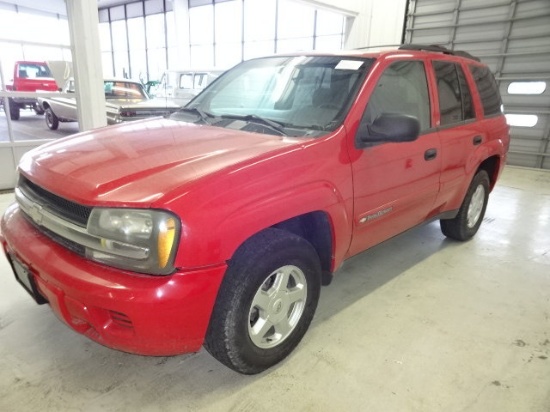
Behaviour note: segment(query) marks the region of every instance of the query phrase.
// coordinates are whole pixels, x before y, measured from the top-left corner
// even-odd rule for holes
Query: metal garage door
[[[490,66],[499,83],[504,105],[504,109],[511,127],[512,138],[508,163],[521,166],[550,169],[550,0],[409,0],[404,43],[421,44],[438,44],[454,50],[464,50],[479,57]]]

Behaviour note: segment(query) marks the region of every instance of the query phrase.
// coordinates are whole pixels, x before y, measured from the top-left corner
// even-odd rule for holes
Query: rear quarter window
[[[501,113],[501,107],[502,103],[498,88],[495,78],[487,67],[477,66],[471,65],[469,68],[474,78],[482,103],[484,115],[488,116]]]

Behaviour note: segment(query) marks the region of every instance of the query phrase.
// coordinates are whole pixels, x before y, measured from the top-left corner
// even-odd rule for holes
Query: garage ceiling
[[[491,67],[499,83],[505,111],[511,121],[522,123],[526,126],[511,126],[512,138],[508,163],[523,166],[550,169],[550,1],[546,0],[410,0],[406,23],[405,42],[415,44],[439,44],[454,50],[465,50],[479,57]],[[526,87],[533,89],[530,94],[526,93]],[[516,87],[520,88],[518,95]]]

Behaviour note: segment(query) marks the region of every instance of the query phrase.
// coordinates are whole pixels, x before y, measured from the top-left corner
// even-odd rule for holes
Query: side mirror
[[[409,142],[417,139],[420,132],[420,124],[417,118],[409,115],[401,114],[384,113],[374,120],[372,124],[368,125],[364,128],[360,128],[360,141],[364,143]]]

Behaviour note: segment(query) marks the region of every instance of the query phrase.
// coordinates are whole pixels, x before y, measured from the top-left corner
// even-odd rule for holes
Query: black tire
[[[20,107],[11,99],[9,99],[10,119],[13,120],[19,120],[20,118]]]
[[[485,170],[480,170],[475,175],[469,187],[462,204],[456,217],[452,219],[442,220],[440,222],[441,229],[444,235],[455,240],[464,241],[468,240],[476,234],[483,220],[487,206],[490,187],[490,183],[488,175]]]
[[[50,130],[57,130],[59,126],[59,120],[57,116],[55,114],[49,106],[45,111],[45,120],[47,125]]]
[[[33,109],[37,115],[43,115],[45,112],[45,110],[41,107],[39,103],[35,103],[33,106]]]
[[[267,229],[246,242],[240,247],[231,261],[219,291],[207,333],[204,345],[208,352],[223,364],[242,374],[254,374],[259,373],[276,364],[288,356],[302,339],[308,328],[314,315],[320,294],[321,272],[319,257],[312,245],[301,237],[278,229]]]

